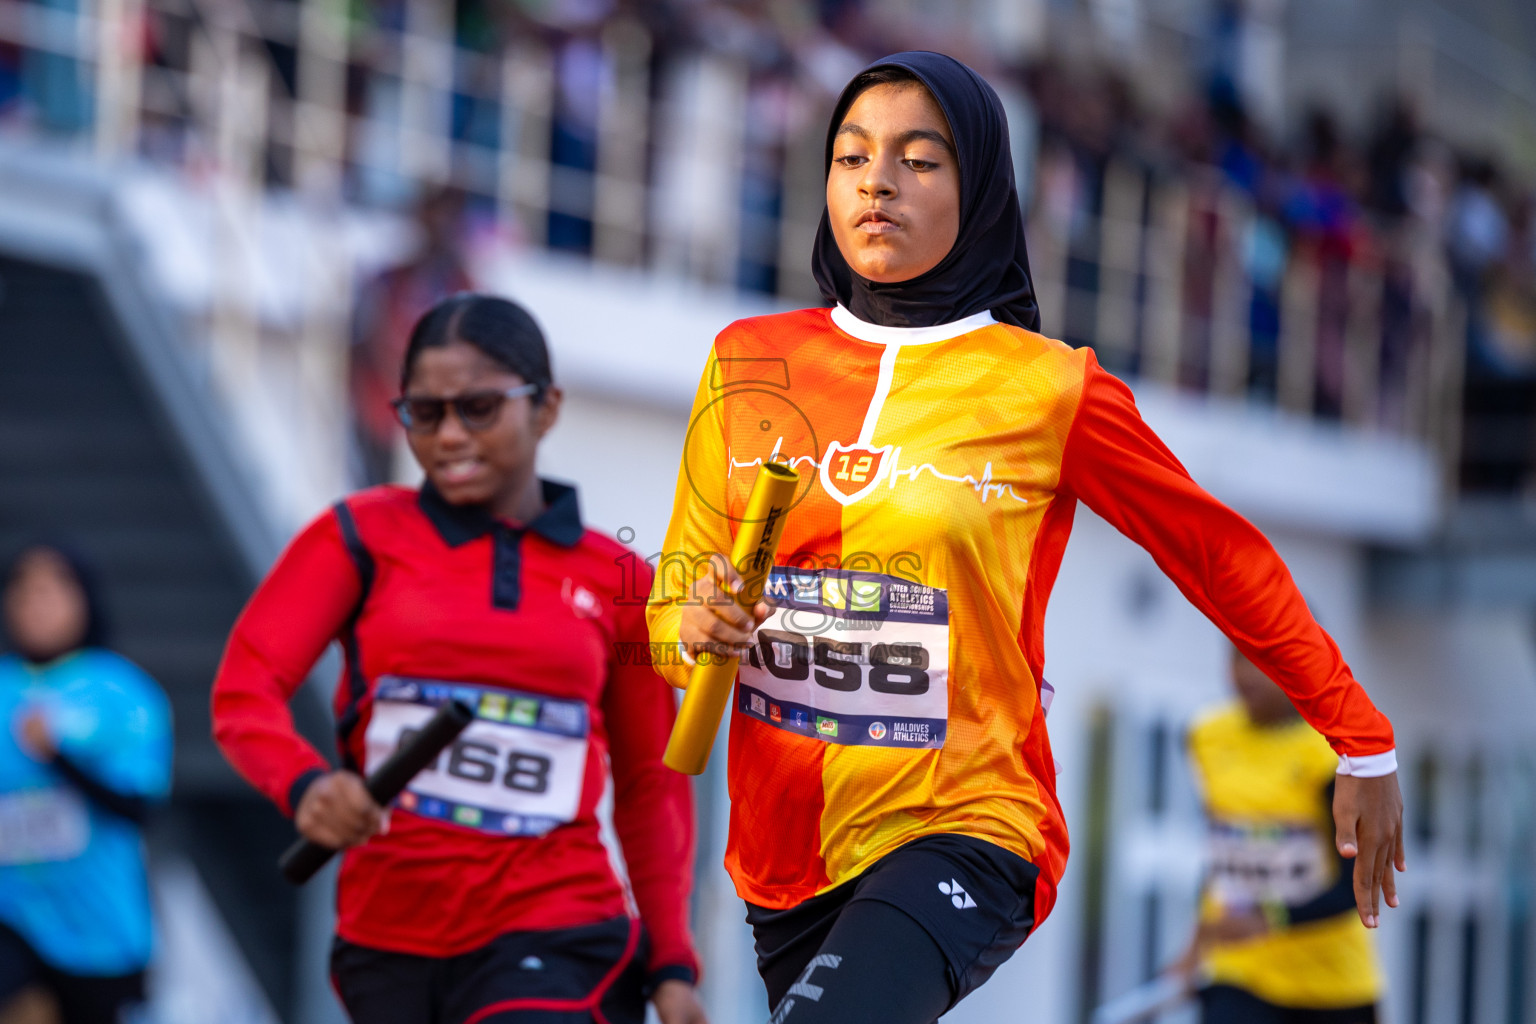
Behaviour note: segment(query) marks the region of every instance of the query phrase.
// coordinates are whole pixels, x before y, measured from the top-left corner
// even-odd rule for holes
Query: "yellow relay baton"
[[[795,471],[780,463],[761,463],[730,557],[742,580],[733,600],[749,613],[761,598],[800,476]],[[663,759],[666,765],[682,774],[698,775],[704,771],[734,684],[739,658],[706,654],[693,669]]]

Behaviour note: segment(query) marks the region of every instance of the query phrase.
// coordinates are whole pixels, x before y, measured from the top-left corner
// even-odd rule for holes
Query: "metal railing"
[[[1302,238],[1286,244],[1279,225],[1210,167],[1186,179],[1160,180],[1153,170],[1111,161],[1103,174],[1097,215],[1070,217],[1053,208],[1052,173],[1046,165],[1028,233],[1046,333],[1094,346],[1101,361],[1114,370],[1217,397],[1270,403],[1284,410],[1421,440],[1453,467],[1459,450],[1465,315],[1455,294],[1438,245],[1405,229],[1386,250],[1345,260],[1330,257]],[[1280,264],[1267,268],[1272,283],[1263,286],[1247,265],[1262,259],[1249,252],[1265,232]],[[1269,319],[1267,336],[1254,322]]]
[[[551,43],[533,31],[502,41],[489,53],[456,46],[446,6],[433,0],[404,0],[401,24],[387,28],[361,19],[342,0],[86,0],[87,10],[0,0],[0,39],[51,59],[74,63],[80,80],[92,82],[94,150],[105,160],[139,152],[177,164],[194,180],[209,183],[220,212],[214,291],[207,331],[231,381],[244,380],[265,338],[294,328],[261,321],[249,283],[267,189],[290,188],[311,208],[314,218],[339,224],[344,202],[408,195],[424,186],[453,183],[491,211],[502,237],[525,246],[575,247],[599,260],[645,266],[734,286],[748,279],[789,299],[807,300],[806,252],[820,207],[821,116],[811,116],[830,99],[813,88],[755,81],[746,67],[717,53],[657,53],[641,23],[621,17],[586,36]],[[1273,405],[1423,440],[1450,469],[1457,462],[1464,330],[1439,247],[1420,239],[1393,240],[1395,251],[1341,262],[1284,240],[1277,283],[1257,284],[1247,249],[1254,234],[1275,227],[1212,169],[1190,168],[1176,177],[1112,161],[1099,180],[1064,198],[1052,191],[1062,177],[1048,148],[1033,179],[1037,182],[1028,232],[1046,332],[1093,346],[1114,370],[1213,395]],[[355,255],[332,229],[322,240],[294,339],[305,388],[318,401],[340,403]],[[1268,304],[1274,331],[1253,330],[1255,304]]]

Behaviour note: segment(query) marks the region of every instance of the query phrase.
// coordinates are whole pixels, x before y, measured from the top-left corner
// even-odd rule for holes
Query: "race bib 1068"
[[[834,743],[904,748],[938,748],[944,745],[947,724],[948,608],[946,591],[882,574],[842,570],[808,570],[774,567],[764,593],[775,609],[755,634],[756,645],[739,664],[738,711],[773,727]]]
[[[585,703],[493,687],[386,676],[376,686],[372,716],[366,733],[367,769],[370,773],[424,725],[438,707],[456,698],[476,710],[476,719],[448,749],[414,778],[395,805],[412,813],[497,835],[538,836],[574,819],[579,806],[585,774],[589,729],[588,709]]]

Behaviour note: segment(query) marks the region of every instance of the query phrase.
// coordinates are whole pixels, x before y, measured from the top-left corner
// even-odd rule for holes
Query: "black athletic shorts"
[[[1282,1007],[1261,1000],[1245,990],[1233,986],[1213,985],[1200,991],[1202,1024],[1376,1024],[1377,1014],[1375,1005],[1336,1009],[1313,1009]]]
[[[481,948],[453,957],[427,957],[383,951],[335,939],[331,958],[332,983],[355,1024],[644,1024],[647,939],[638,921],[623,917],[593,925],[566,929],[506,933]]]
[[[119,976],[84,976],[62,972],[44,963],[22,936],[0,925],[0,1015],[11,1000],[29,988],[41,988],[51,993],[57,1002],[61,1024],[131,1024],[143,1009],[145,998],[145,973],[141,971]]]
[[[1035,865],[991,843],[965,836],[943,835],[920,838],[884,857],[857,878],[791,908],[778,911],[748,904],[747,920],[754,930],[759,971],[767,988],[774,1024],[811,1024],[868,1020],[891,1024],[929,1024],[982,984],[1023,942],[1034,925]]]

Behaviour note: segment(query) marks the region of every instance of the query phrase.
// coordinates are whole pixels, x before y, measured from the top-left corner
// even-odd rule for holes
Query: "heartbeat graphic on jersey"
[[[1017,495],[1009,483],[997,484],[992,482],[992,462],[986,462],[980,480],[968,474],[955,476],[943,473],[929,462],[905,468],[899,467],[902,447],[896,447],[890,460],[895,464],[889,474],[888,487],[894,488],[897,477],[904,475],[911,481],[915,482],[919,474],[925,471],[940,479],[968,485],[980,495],[983,505],[990,496],[1002,497],[1006,495],[1021,503],[1028,504],[1028,499]]]
[[[916,483],[920,475],[925,472],[940,480],[966,485],[979,495],[984,505],[990,497],[1007,497],[1027,505],[1029,500],[1016,494],[1010,484],[992,482],[992,462],[986,462],[980,478],[967,474],[954,475],[943,472],[930,462],[904,467],[900,465],[902,447],[829,444],[825,457],[820,461],[808,455],[787,458],[782,455],[783,438],[779,437],[768,457],[737,461],[728,448],[728,478],[738,469],[752,469],[765,461],[779,462],[797,470],[803,464],[819,470],[826,493],[847,506],[861,499],[883,480],[889,489],[894,489],[899,480]],[[839,478],[860,485],[850,493],[843,490],[835,483]],[[842,463],[833,476],[833,468],[840,458]]]
[[[758,466],[765,461],[781,463],[791,469],[797,470],[801,464],[807,464],[813,468],[819,468],[820,464],[813,456],[806,455],[791,457],[783,456],[781,450],[784,439],[781,435],[766,459],[756,458],[742,463],[734,459],[732,449],[727,448],[727,478],[731,477],[736,469],[750,469]]]
[[[787,457],[782,454],[783,436],[778,438],[766,461],[778,461],[797,471],[802,464],[817,469],[824,492],[845,506],[853,504],[865,497],[883,481],[893,490],[899,480],[915,484],[922,473],[927,472],[937,479],[970,487],[985,504],[990,497],[1007,497],[1027,505],[1028,500],[1014,492],[1010,484],[992,482],[992,462],[987,462],[980,477],[967,473],[956,475],[943,472],[930,462],[900,467],[901,446],[873,444],[873,435],[890,392],[901,344],[887,342],[881,356],[876,383],[857,441],[849,445],[830,441],[821,461],[810,455]],[[766,460],[757,458],[744,462],[735,460],[731,449],[727,448],[727,477],[733,476],[735,469],[756,467]]]

